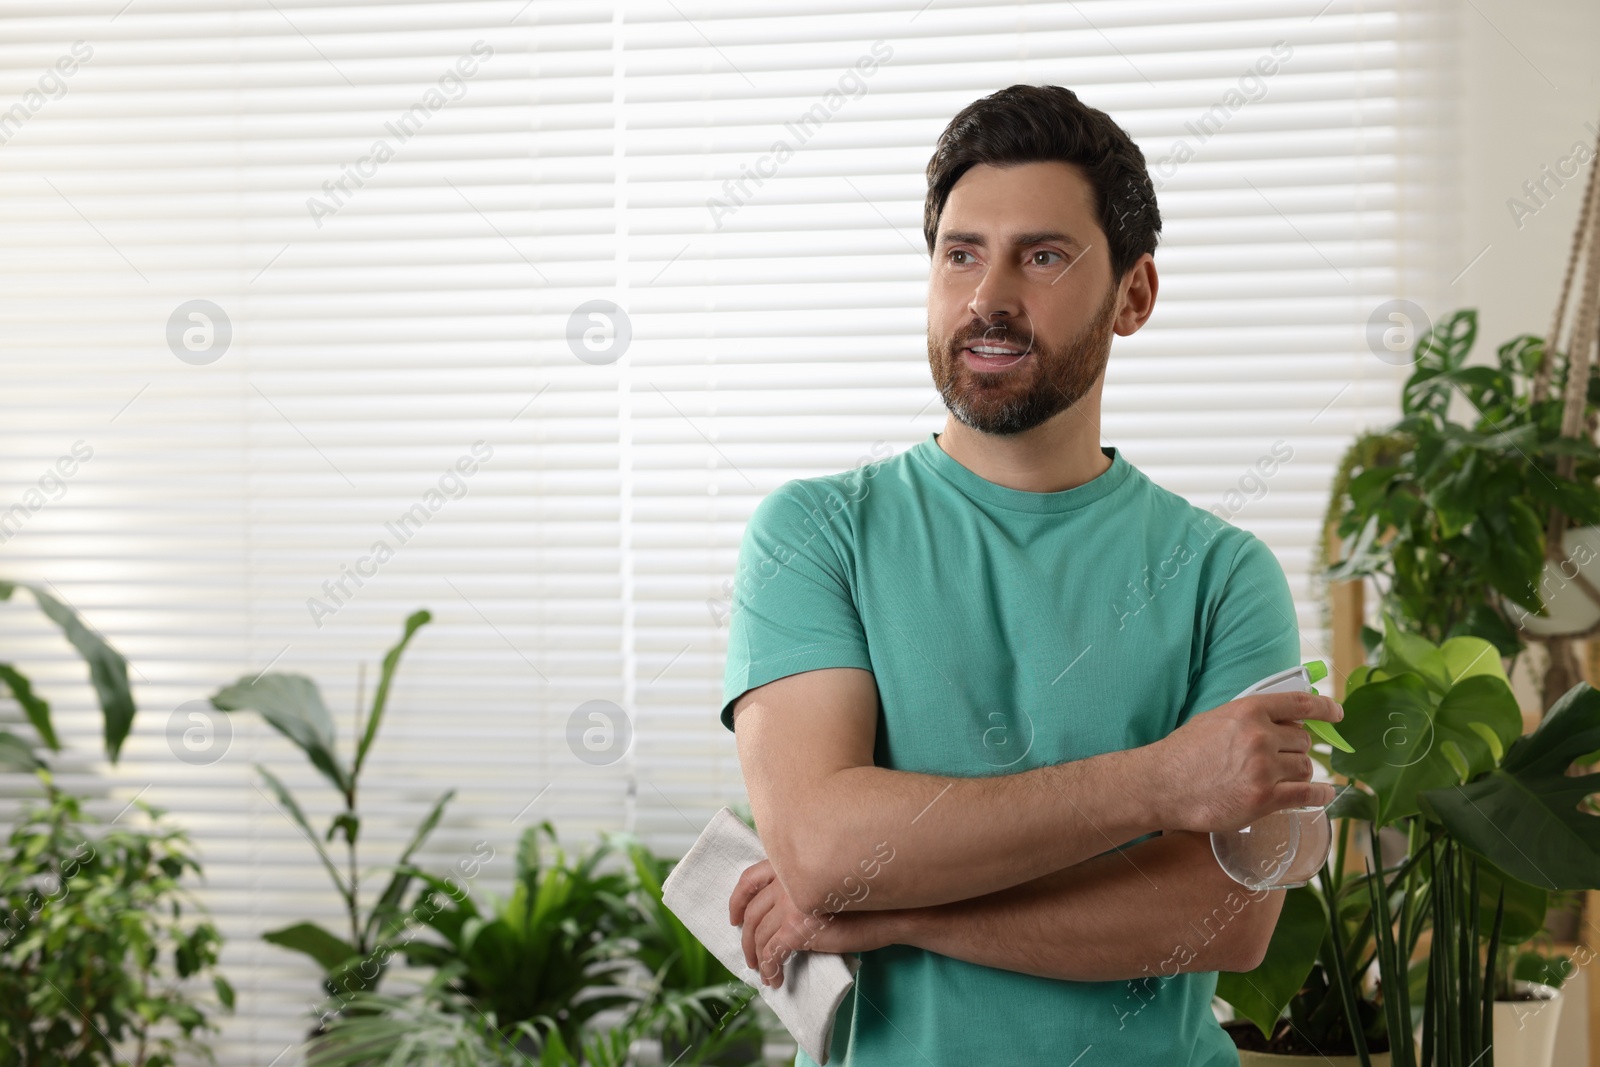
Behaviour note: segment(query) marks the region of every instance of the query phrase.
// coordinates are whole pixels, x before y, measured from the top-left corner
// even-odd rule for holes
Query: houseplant
[[[137,798],[107,824],[84,809],[86,799],[59,788],[43,754],[64,750],[52,722],[50,703],[13,662],[0,662],[0,683],[31,730],[31,737],[0,729],[0,771],[32,772],[43,791],[11,824],[6,860],[0,864],[0,1067],[109,1067],[113,1064],[167,1067],[178,1057],[212,1059],[205,1035],[215,1031],[214,1011],[233,1009],[234,990],[215,968],[223,939],[190,891],[187,882],[203,873],[185,833],[167,823],[161,810]],[[82,658],[102,714],[104,751],[114,764],[137,716],[124,658],[60,599],[37,584],[0,581],[0,601],[9,600],[16,589],[24,588]],[[117,825],[130,810],[144,816],[147,826]],[[214,999],[200,995],[195,985],[208,977]]]
[[[331,716],[314,681],[304,675],[277,672],[245,677],[211,695],[211,704],[224,712],[254,711],[302,750],[313,767],[334,787],[343,806],[321,835],[314,831],[294,796],[275,774],[259,764],[255,766],[282,812],[297,825],[320,858],[343,902],[348,934],[336,934],[317,923],[306,921],[263,934],[265,940],[308,956],[323,969],[327,1009],[322,1014],[323,1021],[344,1009],[351,993],[378,989],[394,951],[393,941],[407,924],[407,898],[416,876],[409,861],[437,825],[455,790],[447,790],[437,799],[398,856],[384,889],[369,904],[363,901],[358,849],[362,822],[358,801],[360,776],[379,731],[399,660],[418,629],[432,620],[428,611],[420,610],[407,617],[400,639],[384,656],[373,701],[363,723],[359,696],[349,760],[340,755]],[[344,839],[347,868],[343,874],[323,846],[337,835]]]
[[[1546,398],[1535,399],[1534,378],[1545,355],[1543,339],[1523,334],[1498,347],[1495,364],[1465,365],[1478,333],[1476,312],[1467,308],[1452,313],[1420,336],[1413,351],[1414,369],[1401,391],[1401,417],[1392,427],[1359,436],[1341,461],[1325,522],[1343,542],[1343,560],[1331,564],[1323,542],[1322,580],[1336,582],[1371,577],[1380,585],[1381,611],[1400,619],[1408,629],[1435,643],[1464,634],[1488,640],[1502,657],[1513,660],[1526,649],[1526,615],[1547,616],[1542,594],[1549,592],[1545,516],[1555,507],[1581,527],[1600,523],[1600,450],[1588,439],[1561,435],[1568,360],[1563,352],[1549,353],[1554,386]],[[1594,413],[1600,403],[1600,371],[1590,367],[1584,414]],[[1541,703],[1548,707],[1567,687],[1564,671],[1555,673]],[[1459,424],[1449,416],[1453,398],[1460,397],[1467,421]],[[1558,469],[1564,459],[1572,465],[1565,474]]]
[[[235,993],[215,967],[223,940],[184,884],[202,871],[183,832],[164,823],[162,811],[136,799],[133,805],[149,819],[150,829],[103,824],[84,812],[79,799],[54,787],[47,771],[40,772],[49,800],[30,809],[11,830],[7,860],[0,867],[0,907],[5,909],[5,928],[0,933],[0,1067],[169,1067],[180,1060],[213,1059],[203,1035],[216,1031],[212,1005],[198,995],[193,983],[209,977],[217,1006],[231,1012]]]
[[[1464,1049],[1492,1037],[1492,1003],[1500,970],[1496,956],[1502,930],[1517,930],[1524,939],[1542,925],[1544,901],[1552,890],[1600,887],[1600,821],[1591,825],[1577,806],[1599,787],[1600,775],[1568,776],[1569,765],[1588,762],[1600,745],[1600,693],[1581,683],[1562,696],[1533,734],[1521,736],[1521,718],[1494,646],[1479,638],[1461,635],[1440,645],[1401,630],[1387,613],[1377,662],[1355,669],[1347,680],[1342,729],[1355,751],[1332,753],[1330,767],[1352,781],[1330,809],[1339,845],[1318,886],[1290,890],[1267,956],[1253,973],[1219,976],[1218,993],[1287,1052],[1298,1042],[1373,1063],[1372,1052],[1388,1047],[1396,1063],[1411,1063],[1416,1049],[1405,1041],[1394,1049],[1391,1034],[1422,1024],[1421,1050],[1451,1064],[1470,1062]],[[1405,834],[1405,855],[1396,865],[1353,872],[1345,822],[1365,822],[1372,856],[1380,857],[1379,830]],[[1425,932],[1430,936],[1429,959],[1408,967]],[[1375,993],[1367,988],[1374,963],[1380,972]],[[1410,992],[1420,982],[1423,997],[1414,1004]]]
[[[308,1067],[364,1067],[380,1064],[535,1062],[553,1067],[622,1063],[642,1042],[663,1044],[663,1060],[683,1065],[742,1064],[759,1061],[764,1032],[759,1014],[747,1006],[756,992],[726,971],[661,902],[661,880],[673,862],[656,856],[629,834],[605,834],[598,846],[570,859],[560,847],[551,823],[528,828],[521,841],[511,892],[503,897],[488,893],[485,905],[451,895],[449,883],[418,870],[434,899],[422,909],[423,931],[403,947],[409,962],[434,970],[424,989],[405,997],[357,994],[352,1003],[362,1010],[334,1020],[308,1047]],[[607,870],[608,861],[626,857],[621,869]]]

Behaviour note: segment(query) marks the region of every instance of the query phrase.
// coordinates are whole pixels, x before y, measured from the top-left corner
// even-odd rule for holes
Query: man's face
[[[1121,292],[1110,275],[1109,249],[1094,212],[1092,188],[1077,166],[1058,162],[1037,162],[1001,168],[980,164],[963,174],[951,191],[939,222],[929,284],[928,355],[933,378],[949,411],[964,424],[984,434],[1009,435],[1027,431],[1077,403],[1097,385],[1106,365]]]

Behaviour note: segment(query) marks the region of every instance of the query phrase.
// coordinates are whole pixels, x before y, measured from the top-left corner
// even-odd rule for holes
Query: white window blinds
[[[1310,656],[1326,647],[1307,578],[1333,463],[1357,428],[1389,419],[1404,370],[1375,358],[1365,342],[1368,315],[1391,296],[1442,307],[1424,282],[1456,257],[1433,214],[1449,200],[1433,139],[1448,27],[1387,3],[1173,2],[741,4],[720,0],[397,2],[66,0],[0,10],[0,396],[0,577],[47,580],[130,658],[140,715],[119,767],[102,767],[89,691],[64,642],[21,599],[0,610],[4,649],[56,704],[68,784],[106,791],[111,814],[136,793],[169,809],[200,843],[241,1007],[219,1047],[224,1064],[268,1064],[304,1031],[317,980],[309,963],[258,940],[260,932],[308,917],[338,927],[337,900],[309,846],[254,785],[253,761],[277,770],[321,823],[334,798],[291,746],[252,715],[237,715],[215,761],[178,757],[168,727],[220,686],[271,668],[319,681],[348,749],[358,686],[417,606],[435,614],[408,651],[362,789],[364,862],[386,863],[442,789],[460,790],[423,858],[442,869],[487,840],[499,851],[480,884],[503,891],[520,829],[550,817],[573,844],[622,826],[677,854],[719,806],[743,798],[733,739],[718,723],[729,582],[745,517],[777,484],[905,449],[945,421],[925,360],[924,168],[939,130],[969,101],[1015,82],[1065,84],[1122,123],[1146,150],[1164,217],[1158,308],[1139,335],[1114,342],[1102,434],[1159,483],[1263,536],[1289,571]],[[79,452],[72,475],[46,478],[58,457]]]

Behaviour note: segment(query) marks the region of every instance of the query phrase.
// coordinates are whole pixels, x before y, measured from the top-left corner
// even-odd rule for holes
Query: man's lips
[[[982,370],[1000,370],[1014,366],[1031,353],[1031,349],[1007,345],[997,345],[977,343],[964,345],[960,350],[964,360],[969,366]]]

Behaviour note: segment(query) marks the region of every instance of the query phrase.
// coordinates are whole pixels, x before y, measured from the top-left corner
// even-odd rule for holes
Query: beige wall
[[[1549,329],[1590,164],[1580,164],[1573,151],[1580,143],[1592,154],[1600,121],[1600,4],[1593,0],[1455,0],[1461,80],[1456,126],[1459,131],[1462,225],[1456,248],[1462,269],[1487,245],[1488,251],[1444,292],[1460,297],[1453,306],[1477,306],[1481,316],[1474,361],[1492,358],[1494,347],[1522,331],[1544,335]],[[1586,977],[1584,973],[1571,983],[1558,1028],[1557,1065],[1588,1063]],[[1551,181],[1535,201],[1522,186],[1557,171],[1563,159],[1577,172],[1560,187]],[[1513,677],[1524,708],[1538,707],[1526,656]],[[1535,210],[1518,224],[1506,202],[1514,197]]]

